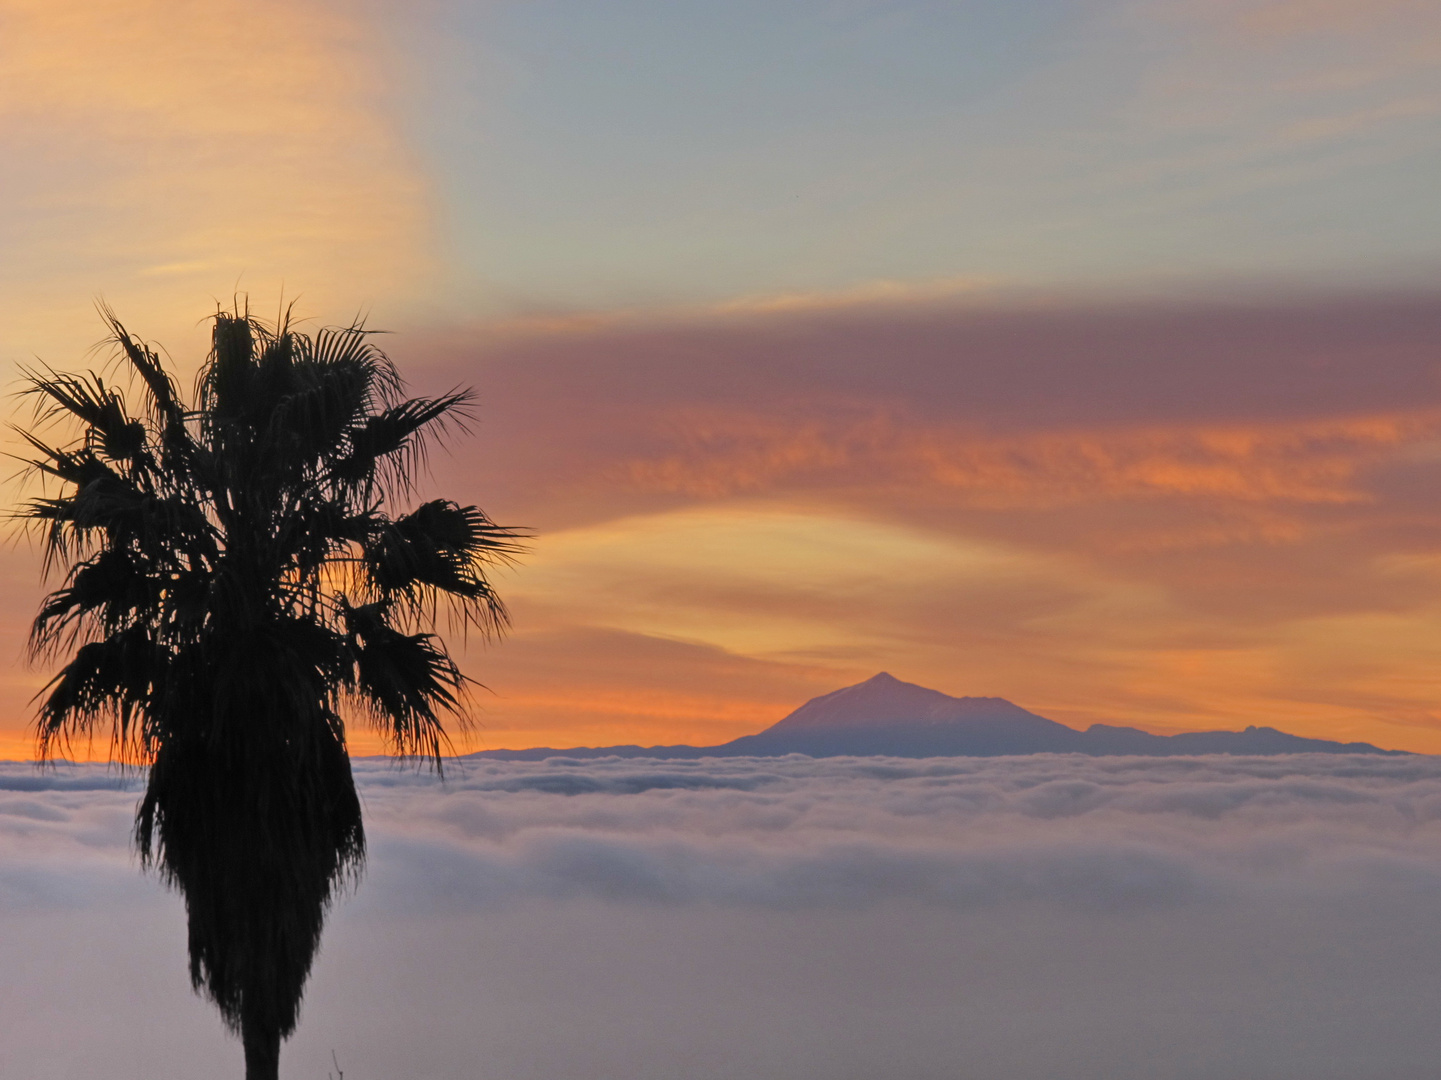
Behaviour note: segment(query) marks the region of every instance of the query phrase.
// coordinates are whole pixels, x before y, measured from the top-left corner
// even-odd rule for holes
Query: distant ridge
[[[1201,754],[1268,755],[1300,752],[1402,754],[1359,742],[1347,743],[1299,737],[1268,727],[1249,726],[1242,731],[1210,731],[1161,736],[1131,728],[1096,723],[1083,732],[1032,713],[1004,699],[992,697],[956,697],[899,680],[884,671],[863,682],[816,697],[764,731],[715,746],[623,746],[481,751],[468,757],[535,762],[552,757],[589,758],[610,757],[688,759],[707,757],[806,755],[817,757],[879,755],[901,757],[1026,755],[1040,753],[1165,756]]]

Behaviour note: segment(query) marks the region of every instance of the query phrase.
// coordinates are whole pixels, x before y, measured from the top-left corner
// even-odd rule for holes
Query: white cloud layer
[[[1441,988],[1441,758],[1304,756],[1267,758],[758,759],[512,763],[465,761],[444,783],[373,760],[358,761],[373,848],[368,879],[336,912],[284,1076],[323,1078],[332,1046],[353,1080],[641,1078],[1055,1078],[1398,1078],[1425,1075],[1441,1046],[1435,1023]],[[0,768],[0,957],[9,973],[0,1002],[15,1022],[0,1051],[0,1074],[22,1076],[145,1078],[240,1075],[239,1052],[185,985],[183,917],[177,900],[138,874],[127,844],[135,794],[98,766],[39,775],[17,764]]]

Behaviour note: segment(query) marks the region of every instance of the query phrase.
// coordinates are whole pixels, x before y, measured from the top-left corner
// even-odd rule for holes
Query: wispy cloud
[[[80,351],[99,334],[85,307],[96,293],[105,293],[126,317],[178,350],[193,343],[195,322],[211,298],[246,288],[272,302],[284,281],[317,310],[343,319],[358,305],[412,295],[430,279],[429,191],[394,113],[396,63],[376,30],[352,12],[322,2],[276,5],[147,0],[123,6],[80,0],[47,3],[7,0],[0,7],[6,31],[0,45],[0,132],[7,149],[2,166],[8,196],[0,218],[7,245],[3,346],[14,355]]]
[[[892,414],[828,423],[803,417],[694,411],[664,417],[662,422],[684,449],[670,456],[633,460],[618,468],[613,478],[641,489],[706,497],[761,493],[790,487],[882,485],[893,488],[942,489],[971,505],[995,507],[1062,504],[1093,500],[1173,496],[1250,502],[1345,503],[1368,498],[1355,484],[1359,472],[1406,446],[1432,441],[1441,430],[1441,412],[1246,426],[1194,426],[1171,429],[1051,431],[1019,437],[988,437]]]

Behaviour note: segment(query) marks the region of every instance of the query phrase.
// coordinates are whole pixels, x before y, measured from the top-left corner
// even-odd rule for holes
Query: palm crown
[[[274,1076],[280,1040],[293,1031],[305,982],[334,890],[364,861],[363,823],[346,750],[346,719],[363,718],[385,735],[397,753],[442,760],[445,714],[458,717],[467,681],[432,630],[440,607],[486,633],[503,628],[507,615],[485,574],[487,564],[513,554],[519,534],[494,524],[477,508],[437,499],[396,515],[432,437],[463,414],[467,393],[405,399],[396,369],[360,325],[303,335],[284,318],[271,328],[243,311],[217,313],[194,408],[187,406],[156,351],[135,338],[105,309],[122,362],[138,380],[145,406],[133,414],[121,390],[96,374],[28,373],[40,430],[67,419],[79,437],[59,444],[28,431],[35,471],[62,484],[59,494],[33,499],[21,514],[43,526],[47,571],[63,570],[63,582],[45,598],[32,630],[33,653],[69,659],[40,696],[39,737],[42,757],[73,737],[107,733],[118,760],[150,768],[135,827],[139,850],[186,899],[192,979],[245,1041],[248,1077]]]

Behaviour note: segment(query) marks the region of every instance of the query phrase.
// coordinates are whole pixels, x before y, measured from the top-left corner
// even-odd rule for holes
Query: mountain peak
[[[1042,720],[1002,698],[956,697],[896,678],[887,672],[881,672],[864,681],[812,699],[770,728],[764,734],[773,732],[786,734],[824,729],[885,729],[900,726],[950,724],[960,720],[987,719]]]

